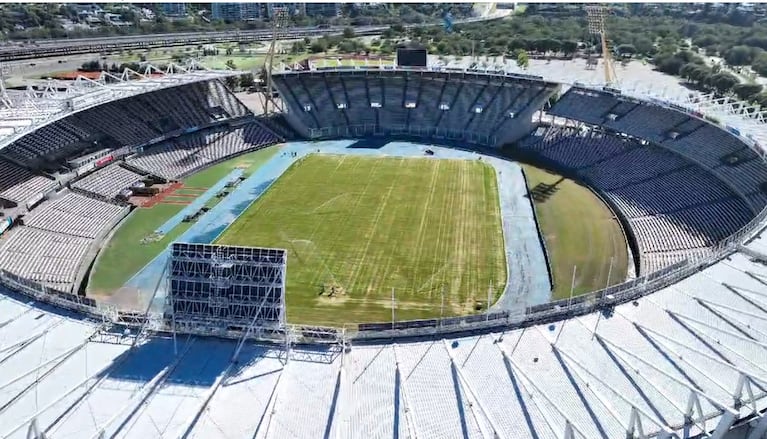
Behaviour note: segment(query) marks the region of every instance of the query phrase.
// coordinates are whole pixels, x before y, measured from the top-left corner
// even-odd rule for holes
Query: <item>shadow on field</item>
[[[542,183],[538,183],[534,188],[529,191],[534,201],[542,203],[545,202],[553,196],[559,189],[559,185],[566,179],[562,178],[551,184]]]
[[[380,149],[392,141],[390,138],[385,138],[372,137],[368,138],[362,139],[348,146],[347,148],[354,149]]]

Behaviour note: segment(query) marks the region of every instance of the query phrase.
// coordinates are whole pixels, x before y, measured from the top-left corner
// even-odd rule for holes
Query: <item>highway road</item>
[[[235,30],[225,31],[173,33],[91,38],[39,40],[33,43],[19,42],[10,42],[0,45],[0,62],[91,53],[107,53],[119,50],[139,50],[165,47],[236,42],[246,43],[271,40],[271,32],[269,28],[260,30]],[[344,27],[319,28],[315,27],[303,27],[286,30],[282,39],[295,39],[307,37],[320,37],[326,35],[337,35],[343,32]],[[356,36],[380,35],[390,26],[361,26],[354,28]],[[497,19],[507,15],[505,11],[490,15],[455,21],[457,23],[464,23]],[[433,23],[426,26],[436,26],[441,24]]]

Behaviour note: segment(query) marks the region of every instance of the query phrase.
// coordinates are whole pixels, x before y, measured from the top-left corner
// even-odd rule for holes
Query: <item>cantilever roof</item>
[[[0,118],[4,121],[0,131],[0,150],[21,137],[43,126],[68,116],[75,112],[108,102],[166,88],[197,82],[223,78],[244,73],[230,70],[187,69],[172,65],[167,70],[161,71],[150,66],[142,73],[126,70],[120,77],[103,72],[99,79],[95,80],[81,76],[71,82],[49,80],[42,89],[34,90],[30,88],[25,93],[13,93],[0,104]]]

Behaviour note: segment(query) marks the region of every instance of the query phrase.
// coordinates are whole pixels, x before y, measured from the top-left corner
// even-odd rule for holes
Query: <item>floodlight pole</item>
[[[492,281],[489,283],[487,295],[486,316],[486,321],[489,321],[489,318],[492,294]]]
[[[570,306],[573,298],[575,282],[577,267],[578,266],[574,265],[573,270],[571,285],[570,295],[569,297],[568,306]]]
[[[440,318],[440,327],[442,324],[442,320],[444,317],[444,310],[445,288],[444,283],[441,290],[441,299]]]
[[[391,299],[392,307],[391,305],[392,311],[392,319],[391,317],[392,323],[392,329],[394,329],[395,317],[395,289],[396,288],[392,287],[392,292]]]
[[[289,16],[288,11],[283,7],[273,9],[271,42],[267,53],[267,57],[264,68],[266,83],[264,106],[264,114],[268,116],[276,112],[281,109],[280,105],[274,97],[276,90],[273,79],[274,62],[274,58],[277,48],[278,41],[282,35],[284,30],[288,26]]]
[[[616,82],[616,77],[611,56],[609,52],[608,41],[606,33],[605,17],[607,12],[606,8],[602,5],[592,5],[585,7],[587,15],[589,33],[595,35],[599,36],[602,49],[602,53],[604,66],[604,78],[607,85],[611,85]]]
[[[610,263],[607,277],[606,286],[605,288],[608,288],[610,285],[610,281],[612,269],[613,268],[614,256],[611,256],[610,261]]]

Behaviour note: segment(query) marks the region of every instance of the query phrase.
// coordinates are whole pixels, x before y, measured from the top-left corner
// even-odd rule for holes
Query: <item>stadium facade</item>
[[[28,106],[14,127],[3,141],[0,196],[7,212],[23,212],[23,222],[5,230],[0,252],[0,436],[12,438],[119,437],[323,437],[642,438],[701,437],[762,439],[767,431],[767,247],[764,237],[767,172],[760,125],[728,116],[711,119],[706,102],[669,103],[604,89],[573,86],[546,112],[553,120],[532,119],[562,85],[539,78],[494,72],[382,69],[345,69],[281,74],[275,78],[286,105],[285,123],[256,119],[221,83],[224,72],[190,71],[110,85],[97,84],[49,100],[58,106]],[[500,314],[357,328],[332,340],[318,338],[312,328],[285,328],[290,347],[181,334],[171,337],[156,316],[121,312],[75,292],[102,239],[128,212],[116,196],[138,179],[176,179],[234,155],[276,143],[291,134],[310,139],[368,136],[409,136],[486,151],[513,141],[518,157],[537,159],[587,182],[618,211],[629,231],[637,271],[635,280],[578,298]]]

